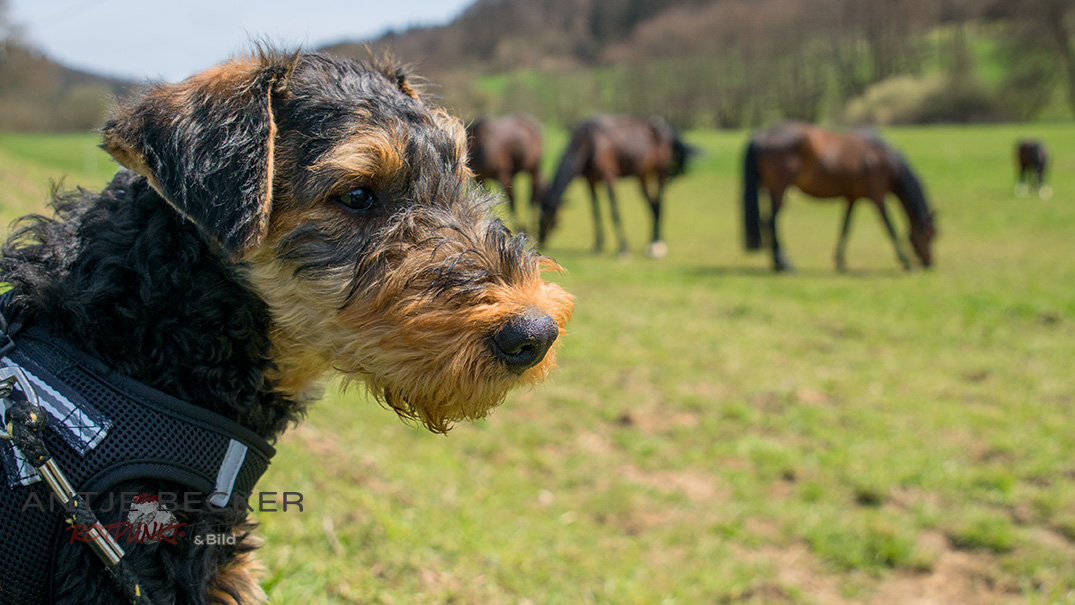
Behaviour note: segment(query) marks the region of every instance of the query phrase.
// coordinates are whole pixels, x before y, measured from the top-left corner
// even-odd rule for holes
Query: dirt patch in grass
[[[785,594],[798,594],[801,602],[835,605],[867,604],[872,605],[1005,605],[1025,602],[1015,585],[996,576],[996,560],[992,555],[952,550],[940,532],[929,532],[921,539],[942,551],[930,571],[924,573],[896,572],[877,578],[859,574],[842,577],[833,575],[819,558],[803,543],[781,547],[769,546],[741,553],[744,559],[771,565],[779,585]],[[774,602],[786,602],[778,598]]]
[[[633,409],[623,412],[616,420],[622,425],[636,428],[646,435],[657,435],[681,428],[691,429],[697,427],[700,422],[700,415],[694,411],[672,410],[652,406],[639,409]]]
[[[629,464],[619,467],[619,475],[629,481],[649,487],[665,493],[677,492],[685,496],[693,502],[702,503],[729,499],[731,494],[730,490],[722,485],[718,478],[710,474],[696,470],[687,470],[677,471],[673,470],[645,471]]]
[[[940,555],[929,573],[896,573],[881,582],[867,602],[873,605],[885,605],[896,603],[907,605],[930,605],[940,603],[952,605],[996,605],[1022,603],[1024,599],[1020,594],[1017,586],[996,576],[996,563],[993,556],[981,553],[949,550]]]

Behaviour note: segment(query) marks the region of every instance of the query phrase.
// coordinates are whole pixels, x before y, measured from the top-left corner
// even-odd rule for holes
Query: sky
[[[9,0],[9,18],[19,27],[24,38],[48,56],[68,66],[99,73],[133,79],[177,81],[251,48],[251,40],[268,40],[283,48],[312,48],[343,40],[358,40],[376,37],[389,29],[401,30],[412,25],[437,25],[447,23],[475,0],[22,0]]]

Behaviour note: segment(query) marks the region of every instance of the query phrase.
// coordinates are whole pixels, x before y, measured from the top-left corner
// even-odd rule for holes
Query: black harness
[[[0,371],[11,367],[27,377],[41,405],[48,413],[47,426],[40,431],[43,443],[76,492],[83,494],[91,509],[122,506],[124,502],[104,502],[103,493],[122,482],[137,479],[161,480],[174,483],[191,493],[205,494],[206,504],[218,507],[243,507],[276,450],[256,433],[226,418],[156,390],[118,373],[41,326],[12,327],[0,333]],[[71,542],[76,529],[63,521],[69,517],[21,450],[9,441],[0,441],[0,559],[0,603],[7,605],[52,603],[53,562],[60,547]],[[0,400],[0,409],[22,396],[15,391],[9,399]],[[4,312],[6,297],[0,297],[0,313]],[[10,417],[4,422],[11,431]],[[129,534],[128,541],[140,538]]]

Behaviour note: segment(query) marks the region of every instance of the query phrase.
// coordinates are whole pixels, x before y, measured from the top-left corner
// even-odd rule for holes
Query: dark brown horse
[[[1016,154],[1016,159],[1018,170],[1018,180],[1015,191],[1019,195],[1026,195],[1030,186],[1036,187],[1039,197],[1046,198],[1051,195],[1051,190],[1045,185],[1044,178],[1048,160],[1047,150],[1042,142],[1034,140],[1023,140],[1017,143]]]
[[[655,117],[597,116],[576,127],[560,162],[551,186],[542,200],[538,242],[541,247],[555,226],[564,191],[573,179],[580,175],[586,178],[590,189],[595,233],[594,252],[603,250],[603,233],[596,183],[604,183],[609,197],[610,211],[619,242],[619,253],[626,254],[628,246],[613,187],[615,179],[631,176],[637,177],[652,214],[652,238],[647,250],[649,256],[662,257],[667,249],[660,236],[660,221],[662,197],[667,180],[685,171],[687,159],[695,151],[680,139],[674,129],[664,119]]]
[[[489,179],[500,184],[508,200],[512,217],[520,228],[525,224],[517,215],[513,184],[516,175],[521,172],[529,174],[531,182],[531,208],[536,209],[541,193],[540,165],[543,152],[543,138],[541,125],[534,117],[519,112],[499,117],[486,117],[478,119],[467,128],[469,150],[468,164],[478,181],[484,184]]]
[[[935,234],[934,219],[921,184],[901,154],[873,134],[868,132],[834,133],[803,123],[788,122],[756,134],[750,142],[745,153],[743,199],[746,249],[751,250],[761,249],[762,240],[758,193],[759,184],[768,190],[771,203],[770,217],[766,222],[775,271],[791,270],[791,266],[781,250],[778,236],[777,219],[787,189],[792,185],[814,198],[844,198],[846,206],[841,232],[835,255],[837,270],[845,270],[845,247],[849,232],[851,215],[855,202],[865,197],[876,207],[894,245],[899,262],[909,271],[912,266],[900,243],[885,206],[885,194],[894,193],[908,217],[912,248],[924,267],[932,266],[931,242]]]

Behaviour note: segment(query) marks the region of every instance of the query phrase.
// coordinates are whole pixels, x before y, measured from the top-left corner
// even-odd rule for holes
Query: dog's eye
[[[360,187],[355,189],[337,197],[336,199],[339,203],[352,210],[361,211],[367,210],[373,206],[377,199],[373,192],[368,188],[364,187]]]

